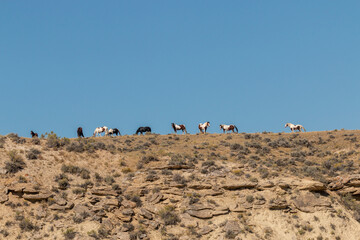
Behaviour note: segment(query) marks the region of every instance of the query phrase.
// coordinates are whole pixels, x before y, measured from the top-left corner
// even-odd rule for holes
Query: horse
[[[120,131],[116,128],[112,128],[114,129],[109,129],[108,134],[111,135],[115,134],[116,136],[120,135],[121,137],[121,135]]]
[[[235,130],[234,132],[235,129],[238,134],[238,128],[234,125],[220,125],[220,129],[224,130],[223,131],[224,134],[226,130],[227,131],[232,131],[234,134]]]
[[[187,134],[187,131],[185,125],[179,124],[181,125],[174,124],[176,123],[171,123],[171,124],[173,128],[175,133],[177,133],[178,130],[182,130],[183,133]]]
[[[287,127],[289,127],[293,133],[295,130],[298,130],[300,133],[302,128],[304,131],[305,132],[306,132],[305,128],[301,125],[295,125],[291,123],[286,123],[285,125],[285,129]]]
[[[145,127],[139,127],[136,132],[135,134],[138,135],[138,133],[141,133],[142,136],[144,132],[150,132],[151,134],[151,128],[147,126]]]
[[[101,136],[101,133],[105,132],[105,136],[108,132],[108,127],[104,126],[103,127],[99,127],[95,129],[93,136],[95,137],[97,136]]]
[[[37,137],[38,137],[38,133],[36,133],[32,131],[30,133],[32,137],[32,138]]]
[[[210,127],[210,122],[204,122],[206,123],[201,124],[203,123],[199,123],[198,127],[201,133],[206,133],[208,127]]]
[[[80,126],[77,130],[77,134],[78,138],[84,137],[82,126],[81,128]]]

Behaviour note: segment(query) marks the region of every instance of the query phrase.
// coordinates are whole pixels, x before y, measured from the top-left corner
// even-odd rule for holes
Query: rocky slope
[[[329,131],[294,134],[282,133],[179,135],[158,135],[110,137],[79,139],[60,138],[50,133],[43,139],[20,138],[14,133],[0,138],[0,239],[220,239],[359,239],[360,233],[360,194],[359,147],[360,131]]]

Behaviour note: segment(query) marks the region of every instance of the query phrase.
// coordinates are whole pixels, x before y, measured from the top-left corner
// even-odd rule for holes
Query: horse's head
[[[285,128],[289,126],[289,123],[286,123],[285,126]]]
[[[210,126],[210,122],[206,122],[206,124],[209,128]]]
[[[219,125],[221,130],[222,128],[223,130],[223,125]]]

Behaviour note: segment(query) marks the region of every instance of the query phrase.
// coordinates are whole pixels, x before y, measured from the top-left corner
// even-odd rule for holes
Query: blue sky
[[[139,126],[151,126],[154,132],[164,134],[171,133],[170,122],[183,123],[191,134],[197,132],[197,123],[211,121],[209,132],[220,132],[218,124],[236,124],[241,132],[284,131],[285,122],[300,123],[311,131],[339,129],[357,129],[360,123],[359,98],[360,54],[359,1],[148,1],[36,1],[0,1],[0,71],[1,95],[0,135],[15,132],[22,136],[29,136],[30,129],[40,133],[55,131],[59,136],[74,137],[78,126],[82,126],[87,137],[99,126],[118,127],[123,134],[133,134]]]

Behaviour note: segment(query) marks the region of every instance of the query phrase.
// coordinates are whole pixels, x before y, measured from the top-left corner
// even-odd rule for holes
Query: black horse
[[[38,137],[38,134],[32,131],[30,133],[32,137],[32,138],[37,137]]]
[[[148,127],[139,127],[136,132],[136,136],[139,132],[140,133],[143,135],[144,132],[150,132],[151,134],[151,128],[147,126]]]
[[[114,129],[110,129],[108,134],[111,135],[116,135],[116,136],[120,135],[121,137],[121,135],[120,131],[116,128],[112,128]]]
[[[79,138],[84,137],[83,131],[82,127],[79,127],[77,130],[77,134]]]

